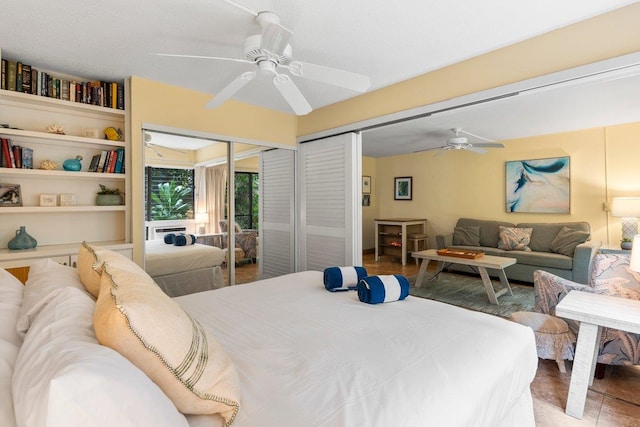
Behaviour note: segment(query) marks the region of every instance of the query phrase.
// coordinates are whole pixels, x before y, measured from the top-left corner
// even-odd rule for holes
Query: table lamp
[[[200,212],[195,214],[195,220],[198,225],[198,234],[204,234],[206,231],[206,225],[209,221],[209,217],[207,212]]]
[[[630,261],[630,269],[637,272],[640,272],[640,234],[634,235]]]
[[[640,217],[640,197],[614,197],[612,202],[611,211],[611,216],[622,218],[622,235],[623,241],[625,240],[630,242],[638,232],[637,218]]]

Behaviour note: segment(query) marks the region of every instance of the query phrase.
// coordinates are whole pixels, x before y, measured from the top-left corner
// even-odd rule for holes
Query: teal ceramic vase
[[[66,171],[80,171],[82,167],[81,160],[82,160],[82,156],[77,155],[75,159],[68,159],[63,162],[63,169]]]
[[[11,239],[8,243],[8,248],[12,250],[16,250],[31,249],[36,247],[37,243],[36,239],[29,235],[26,231],[25,226],[21,226],[18,230],[16,230],[15,237]]]

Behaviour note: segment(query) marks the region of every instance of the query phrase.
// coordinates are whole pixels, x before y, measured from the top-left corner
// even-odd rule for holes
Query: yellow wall
[[[335,104],[319,109],[299,118],[298,132],[300,136],[384,115],[430,104],[440,101],[579,66],[640,51],[640,2],[614,11],[456,64]]]
[[[491,149],[484,155],[469,152],[451,151],[438,155],[439,151],[375,159],[372,166],[370,159],[363,163],[363,170],[372,172],[376,202],[374,217],[428,217],[428,230],[433,246],[435,234],[451,233],[458,217],[501,220],[517,223],[525,222],[588,221],[591,225],[593,239],[618,246],[621,235],[621,219],[610,217],[602,206],[614,196],[640,196],[640,148],[640,122],[623,125],[505,141],[505,149]],[[571,214],[541,214],[507,213],[505,203],[505,161],[555,157],[570,156],[571,190]],[[394,180],[395,176],[413,176],[413,201],[393,201]],[[372,224],[363,228],[363,242],[372,241],[374,230]]]
[[[130,87],[131,99],[130,106],[131,162],[132,166],[131,183],[131,196],[132,232],[134,247],[134,260],[141,265],[143,261],[144,232],[142,219],[144,215],[144,190],[142,168],[143,163],[142,124],[145,123],[227,136],[229,140],[239,138],[294,146],[298,120],[294,116],[230,100],[218,109],[207,109],[203,107],[210,99],[211,95],[164,84],[133,76]]]
[[[362,249],[373,249],[375,245],[373,229],[374,229],[374,221],[377,216],[378,209],[377,186],[377,174],[376,170],[377,162],[375,158],[367,157],[363,157],[362,162],[362,176],[371,176],[371,183],[370,206],[362,206],[362,225],[363,229],[362,238]]]

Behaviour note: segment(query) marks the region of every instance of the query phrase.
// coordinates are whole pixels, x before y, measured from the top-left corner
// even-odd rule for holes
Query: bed
[[[401,301],[373,305],[360,302],[355,292],[330,293],[324,290],[322,272],[308,271],[231,287],[171,298],[154,289],[155,285],[132,266],[113,268],[113,260],[104,261],[97,289],[84,283],[80,259],[77,270],[48,261],[34,264],[25,287],[0,270],[2,311],[0,344],[4,361],[0,366],[0,426],[17,426],[61,425],[248,426],[413,426],[436,425],[461,426],[535,426],[530,385],[538,366],[533,331],[508,320],[410,296]],[[152,380],[155,370],[126,351],[114,350],[104,337],[103,306],[110,303],[129,314],[127,327],[144,336],[133,305],[120,293],[130,287],[144,289],[142,301],[154,301],[144,310],[163,309],[161,319],[182,313],[203,331],[217,351],[207,353],[219,363],[214,402],[227,408],[214,414],[184,415],[176,409],[184,404],[161,380]],[[171,348],[180,347],[180,340],[191,335],[182,333],[171,339]],[[166,322],[164,333],[173,334]],[[202,390],[195,384],[192,395]],[[98,291],[97,303],[91,295]]]
[[[167,294],[172,297],[219,288],[225,286],[221,266],[225,259],[223,249],[213,246],[198,244],[179,246],[164,243],[162,239],[147,240],[145,246],[145,270]]]

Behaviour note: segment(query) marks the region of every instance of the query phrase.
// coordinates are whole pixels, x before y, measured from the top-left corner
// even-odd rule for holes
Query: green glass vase
[[[8,244],[8,248],[12,250],[18,250],[31,249],[36,247],[37,243],[36,239],[29,235],[26,231],[25,226],[21,226],[16,232],[15,237],[10,240]]]

